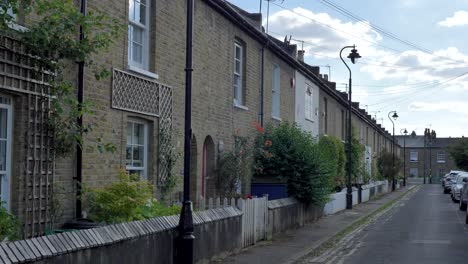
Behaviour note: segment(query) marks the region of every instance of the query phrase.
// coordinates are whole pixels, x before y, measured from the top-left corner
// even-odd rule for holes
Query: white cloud
[[[452,113],[467,115],[468,115],[468,102],[460,101],[452,101],[430,102],[426,102],[418,101],[416,102],[412,102],[408,107],[410,111],[419,112],[435,112],[448,111]]]
[[[461,11],[456,11],[453,16],[449,17],[448,16],[445,20],[438,22],[439,27],[440,26],[449,27],[459,26],[468,25],[468,13],[467,11],[459,10]]]

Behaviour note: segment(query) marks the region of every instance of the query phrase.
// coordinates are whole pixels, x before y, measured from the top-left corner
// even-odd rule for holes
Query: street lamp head
[[[393,113],[392,118],[396,121],[399,116],[398,115],[395,111],[394,114]]]
[[[403,132],[404,135],[405,133],[405,137],[408,133],[408,132],[406,128],[405,128]]]
[[[358,52],[354,47],[351,52],[351,53],[346,57],[352,60],[350,61],[354,64],[356,63],[359,58],[361,58],[360,54]]]

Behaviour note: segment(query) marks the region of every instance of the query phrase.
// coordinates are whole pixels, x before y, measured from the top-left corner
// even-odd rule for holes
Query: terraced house
[[[176,134],[177,148],[182,149],[182,134],[184,121],[185,31],[185,0],[82,0],[88,12],[99,10],[126,25],[128,30],[104,53],[92,59],[112,71],[111,79],[96,81],[92,71],[86,68],[80,73],[78,65],[70,65],[68,70],[78,92],[95,106],[95,114],[84,116],[83,122],[100,124],[84,138],[91,145],[100,137],[116,146],[116,151],[103,153],[81,149],[68,158],[57,158],[52,155],[50,144],[53,139],[47,125],[51,107],[48,86],[51,73],[44,71],[37,74],[34,68],[35,58],[26,53],[21,43],[13,37],[2,36],[0,50],[0,161],[1,197],[10,211],[19,216],[24,225],[24,237],[40,236],[52,222],[54,186],[59,184],[69,198],[62,201],[63,212],[58,220],[59,224],[80,216],[83,209],[77,197],[77,182],[90,187],[100,187],[116,179],[120,168],[136,174],[160,187],[169,173],[164,156],[170,146],[170,134]],[[320,77],[316,69],[305,64],[295,45],[278,41],[263,32],[261,15],[249,13],[223,0],[199,0],[195,2],[193,59],[194,65],[192,115],[192,198],[195,202],[200,197],[212,197],[217,195],[216,163],[222,152],[232,149],[235,136],[250,136],[255,131],[252,122],[263,124],[285,121],[296,122],[315,136],[329,134],[345,139],[345,132],[346,94],[336,91],[334,84]],[[377,153],[383,147],[388,148],[389,134],[356,105],[353,109],[354,123],[366,131],[362,140]],[[244,182],[238,187],[242,193],[250,193],[250,182]],[[16,22],[27,28],[29,19],[19,17]],[[177,174],[183,168],[178,163]]]

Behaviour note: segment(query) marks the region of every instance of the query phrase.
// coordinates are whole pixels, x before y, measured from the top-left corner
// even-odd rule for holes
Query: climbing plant
[[[50,85],[49,93],[52,99],[52,106],[49,124],[54,132],[54,144],[53,149],[58,156],[65,156],[73,152],[77,144],[83,149],[83,138],[96,127],[96,124],[89,122],[81,126],[77,120],[85,115],[94,113],[95,106],[89,101],[79,102],[75,94],[76,86],[66,69],[73,69],[75,64],[82,63],[92,72],[96,81],[110,76],[110,69],[92,60],[100,53],[106,51],[121,34],[124,28],[119,22],[98,11],[91,11],[84,15],[75,4],[73,0],[2,0],[0,4],[0,30],[5,34],[10,35],[21,40],[25,47],[27,52],[36,58],[34,67],[37,72],[45,71],[53,73],[54,79],[47,80]],[[100,151],[114,151],[116,147],[98,138],[90,148],[96,148]],[[32,17],[33,21],[29,21],[26,29],[19,29],[12,24],[21,20],[26,21],[25,17]],[[80,27],[82,35],[80,39]]]

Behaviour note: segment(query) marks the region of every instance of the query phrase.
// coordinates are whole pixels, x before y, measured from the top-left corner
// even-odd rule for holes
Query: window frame
[[[233,73],[233,102],[235,106],[240,107],[245,107],[244,90],[244,78],[245,78],[244,74],[245,60],[244,56],[245,52],[245,46],[240,40],[234,40]],[[239,72],[236,71],[236,64],[238,61],[240,66],[239,68]],[[239,60],[237,57],[237,48],[239,48],[240,52]],[[237,76],[239,78],[240,82],[236,85],[235,81]]]
[[[140,119],[134,118],[128,118],[127,121],[127,127],[126,129],[128,130],[128,124],[132,122],[132,136],[133,138],[134,128],[134,124],[143,125],[143,133],[144,131],[143,140],[143,166],[138,167],[132,165],[128,165],[128,160],[126,156],[125,158],[126,166],[126,170],[127,172],[132,171],[141,171],[142,173],[141,178],[145,180],[149,180],[148,173],[148,167],[149,145],[149,122]],[[128,138],[125,146],[126,150],[129,145],[128,140]],[[132,152],[132,158],[130,159],[133,164],[133,150]],[[140,146],[140,144],[130,144],[132,146],[136,146],[134,145]],[[127,132],[126,130],[127,134],[128,136],[128,131]]]
[[[310,121],[313,122],[314,122],[314,118],[313,120],[314,115],[313,98],[313,92],[312,85],[308,83],[306,83],[305,92],[304,109],[304,113],[305,119]]]
[[[279,64],[274,63],[272,69],[272,95],[271,110],[271,114],[273,118],[281,120],[281,69],[279,65]]]
[[[324,107],[323,113],[324,125],[324,134],[327,135],[328,133],[328,101],[326,97],[323,97]]]
[[[437,154],[436,159],[437,163],[446,163],[446,153],[442,151],[439,151]],[[443,159],[440,159],[440,157],[443,157]]]
[[[130,10],[131,2],[139,1],[141,5],[141,0],[128,0],[129,5],[128,12],[128,57],[127,55],[128,63],[128,68],[133,71],[147,75],[154,78],[157,78],[157,76],[151,76],[151,72],[149,71],[150,45],[150,29],[151,31],[150,18],[151,0],[146,0],[145,9],[145,21],[146,25],[131,19],[131,14]],[[143,30],[142,37],[142,63],[138,62],[133,59],[133,33],[134,27],[136,27]]]
[[[416,178],[419,177],[419,168],[415,167],[410,167],[409,172],[410,178],[411,176],[412,175]],[[415,170],[416,174],[412,174],[412,172],[412,171],[414,172]]]
[[[7,121],[6,142],[5,165],[5,170],[1,173],[5,175],[5,178],[1,177],[0,179],[1,183],[1,201],[5,202],[4,207],[10,212],[11,179],[11,175],[12,173],[11,169],[12,161],[11,157],[12,153],[12,138],[13,134],[12,129],[13,124],[12,119],[13,118],[12,111],[13,107],[12,106],[12,98],[8,96],[2,95],[0,93],[0,97],[7,99],[10,103],[0,103],[0,108],[7,110]]]
[[[418,162],[419,160],[419,156],[418,151],[410,151],[410,153],[409,158],[410,162]],[[415,152],[416,158],[414,159],[412,159],[412,154],[414,154]]]

